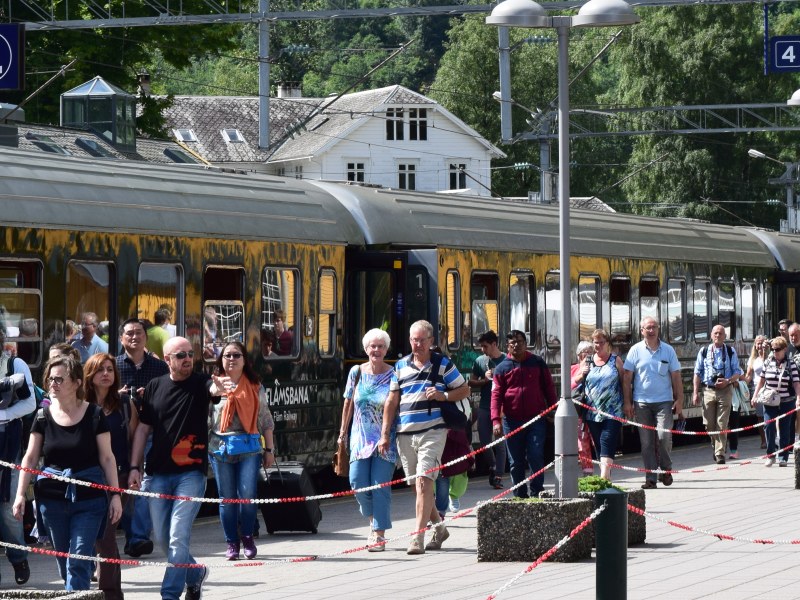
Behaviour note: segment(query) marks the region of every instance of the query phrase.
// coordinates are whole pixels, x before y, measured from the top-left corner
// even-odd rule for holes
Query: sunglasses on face
[[[61,386],[64,382],[64,377],[55,376],[53,377],[48,377],[46,381],[50,384],[52,385],[56,385]]]
[[[230,360],[238,360],[244,356],[240,353],[228,353],[223,355],[224,358]]]
[[[182,351],[175,353],[171,354],[171,356],[180,360],[184,360],[187,356],[190,358],[194,357],[194,351]]]

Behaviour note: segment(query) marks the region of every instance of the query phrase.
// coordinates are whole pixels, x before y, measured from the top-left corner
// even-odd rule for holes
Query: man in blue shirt
[[[679,418],[682,416],[683,388],[680,372],[680,364],[673,348],[658,338],[659,326],[653,317],[644,317],[639,325],[643,340],[631,347],[624,363],[623,393],[626,415],[630,420],[634,415],[638,423],[659,428],[657,434],[659,445],[657,458],[654,440],[654,432],[650,429],[639,428],[642,457],[647,473],[643,489],[657,488],[657,479],[668,487],[674,480],[670,473],[657,474],[652,472],[658,468],[664,471],[672,470],[671,452],[672,444],[671,431],[673,424],[673,409]]]
[[[92,312],[87,312],[82,315],[80,327],[81,329],[81,338],[71,342],[72,346],[78,350],[81,356],[81,364],[85,363],[89,357],[95,354],[108,352],[108,344],[96,334],[98,326],[98,318],[96,314]]]
[[[727,429],[732,406],[733,386],[743,374],[735,350],[731,347],[725,345],[726,332],[722,325],[715,325],[712,330],[712,344],[701,349],[698,353],[694,369],[693,386],[693,405],[700,405],[700,390],[703,389],[703,420],[707,431],[722,431]],[[712,435],[715,463],[724,464],[727,433]]]

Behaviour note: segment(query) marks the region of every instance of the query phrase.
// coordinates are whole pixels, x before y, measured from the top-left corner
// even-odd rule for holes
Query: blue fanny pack
[[[234,456],[244,454],[261,452],[261,438],[260,434],[256,433],[251,434],[247,433],[235,433],[237,434],[221,435],[219,445],[217,449],[213,451],[214,455],[219,457]]]

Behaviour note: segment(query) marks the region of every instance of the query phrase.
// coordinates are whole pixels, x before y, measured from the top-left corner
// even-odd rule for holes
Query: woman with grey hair
[[[591,436],[587,425],[583,419],[579,417],[578,428],[578,448],[579,460],[583,473],[587,475],[593,474],[592,451],[592,445]],[[593,347],[591,342],[585,340],[578,343],[576,350],[578,362],[571,366],[571,389],[574,390],[580,385],[584,383],[583,378],[582,368],[585,363],[587,358],[592,354]],[[581,413],[580,407],[575,408]]]
[[[349,373],[345,390],[339,442],[347,443],[349,436],[350,462],[349,477],[352,490],[388,483],[394,473],[397,456],[396,449],[396,427],[392,423],[389,449],[383,454],[378,449],[382,428],[384,406],[389,394],[389,387],[394,369],[384,361],[390,345],[389,334],[378,328],[368,331],[363,338],[363,346],[368,359],[367,363],[354,366]],[[370,522],[369,551],[375,552],[384,551],[385,531],[391,527],[391,486],[383,486],[371,491],[355,493],[360,511]]]

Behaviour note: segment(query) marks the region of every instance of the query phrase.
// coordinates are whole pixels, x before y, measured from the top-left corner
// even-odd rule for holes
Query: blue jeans
[[[510,461],[510,469],[512,481],[515,485],[526,478],[526,460],[531,469],[532,473],[539,471],[544,467],[544,448],[546,433],[546,424],[544,419],[539,419],[524,430],[507,439],[506,443]],[[536,497],[543,489],[544,475],[542,474],[529,481],[530,495]],[[506,435],[524,424],[526,421],[518,421],[503,417],[503,430]],[[513,491],[515,496],[524,498],[529,497],[526,486],[521,486]]]
[[[222,460],[212,454],[208,454],[217,484],[219,498],[253,499],[257,497],[257,476],[259,467],[261,463],[261,453],[232,456],[228,461]],[[239,543],[240,537],[249,537],[253,535],[257,511],[256,504],[244,504],[224,503],[219,506],[219,512],[225,538],[227,543]]]
[[[196,564],[189,550],[193,522],[200,508],[200,503],[181,500],[168,500],[158,498],[149,501],[155,541],[164,552],[169,562],[173,564]],[[207,481],[204,474],[196,470],[186,472],[167,474],[155,474],[151,476],[149,491],[161,494],[192,497],[203,497]],[[162,600],[179,600],[187,586],[192,587],[199,585],[203,569],[168,567],[163,578],[161,589]]]
[[[649,429],[639,428],[639,432],[642,457],[645,469],[652,471],[660,467],[663,470],[672,470],[671,454],[672,444],[672,435],[669,431],[673,426],[672,401],[651,403],[639,402],[634,403],[636,421],[642,424],[661,428],[657,433]],[[657,483],[658,473],[646,472],[646,482]],[[658,453],[656,453],[656,437],[658,441]]]
[[[23,523],[15,519],[11,510],[18,483],[19,471],[11,468],[10,479],[11,500],[7,503],[0,503],[0,540],[4,542],[24,546],[26,545],[23,528]],[[5,552],[8,559],[12,564],[17,564],[27,559],[28,552],[12,548],[6,548]]]
[[[108,499],[103,497],[72,502],[45,498],[40,499],[41,512],[45,526],[48,530],[55,550],[62,552],[90,556],[95,555],[94,548],[103,519],[108,509]],[[65,590],[70,591],[89,590],[94,566],[93,561],[68,559],[58,557],[57,561],[59,574],[65,582]]]
[[[149,498],[140,496],[131,496],[133,499],[133,515],[130,523],[128,541],[131,545],[140,542],[149,540],[153,525],[150,515]],[[146,474],[141,470],[142,478],[140,487],[140,491],[149,491],[150,476]],[[146,457],[152,445],[152,435],[147,438],[144,454]]]
[[[786,446],[790,444],[794,441],[794,430],[795,416],[791,415],[783,418],[777,422],[780,441],[780,446]],[[777,406],[764,406],[764,419],[767,420],[773,419],[790,411],[795,405],[794,397],[788,402],[782,402]],[[773,453],[778,449],[776,437],[776,422],[765,425],[765,433],[767,444],[767,453]],[[779,453],[779,460],[786,461],[792,449],[791,447]]]
[[[618,421],[614,419],[605,419],[602,421],[586,421],[589,428],[598,457],[605,457],[613,459],[615,455],[619,440],[622,424]]]
[[[505,475],[506,463],[506,444],[504,442],[495,446],[491,450],[483,452],[490,471],[494,471],[496,475],[501,476]],[[493,441],[493,426],[490,414],[490,409],[478,408],[478,433],[481,446],[485,446]]]
[[[357,489],[383,483],[390,481],[395,469],[395,463],[387,461],[373,454],[370,458],[353,460],[349,466],[349,474],[351,489]],[[361,514],[367,518],[372,517],[372,530],[383,531],[392,528],[391,515],[391,486],[386,486],[367,492],[361,492],[356,494]]]

